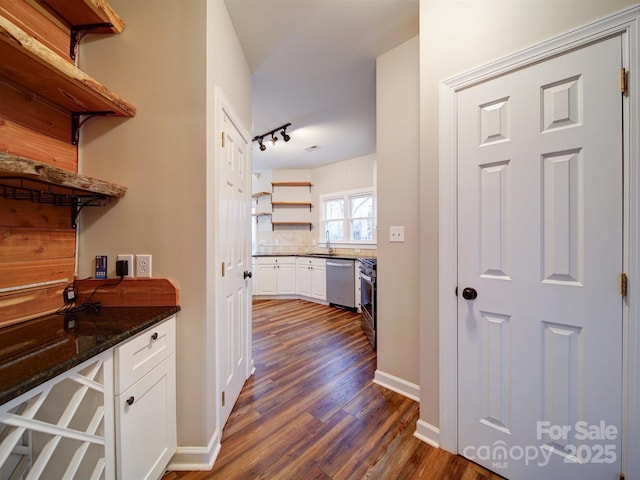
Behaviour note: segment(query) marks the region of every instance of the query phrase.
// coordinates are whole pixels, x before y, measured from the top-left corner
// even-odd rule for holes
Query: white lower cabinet
[[[298,257],[296,260],[296,293],[302,296],[309,297],[326,302],[326,261],[324,258]]]
[[[290,295],[296,293],[296,266],[295,257],[289,256],[281,257],[260,257],[256,258],[256,270],[257,274],[256,285],[256,295]]]
[[[169,319],[147,330],[115,349],[115,369],[116,373],[115,388],[116,450],[117,478],[124,480],[133,479],[159,479],[176,450],[177,441],[176,428],[176,395],[175,344],[175,316]]]

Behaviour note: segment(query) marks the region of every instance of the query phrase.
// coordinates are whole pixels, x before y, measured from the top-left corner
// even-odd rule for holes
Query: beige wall
[[[420,295],[421,300],[420,319],[420,354],[421,420],[435,426],[439,426],[438,383],[438,212],[438,85],[440,81],[517,51],[600,18],[635,3],[630,0],[571,0],[545,1],[541,0],[495,1],[481,0],[465,1],[420,0],[420,168],[413,172],[420,175],[420,218],[421,222],[420,241],[421,260]]]
[[[414,384],[419,384],[419,301],[418,292],[420,247],[419,242],[419,138],[419,39],[416,37],[377,58],[377,83],[378,237],[378,370]],[[389,226],[405,226],[405,243],[389,243]]]
[[[206,276],[205,259],[212,254],[216,239],[206,230],[212,219],[212,208],[207,208],[206,193],[207,175],[211,177],[214,126],[213,93],[215,85],[221,85],[245,126],[251,125],[251,76],[222,0],[110,0],[111,4],[127,23],[122,35],[92,41],[88,39],[82,43],[82,67],[135,105],[139,111],[134,119],[109,119],[84,125],[81,135],[81,172],[129,186],[126,196],[108,208],[82,211],[79,232],[79,272],[81,277],[93,275],[91,260],[95,254],[108,254],[111,276],[117,253],[148,253],[153,255],[153,276],[171,278],[180,288],[181,311],[178,318],[177,371],[178,445],[205,448],[217,429],[215,409],[214,321],[212,275]]]

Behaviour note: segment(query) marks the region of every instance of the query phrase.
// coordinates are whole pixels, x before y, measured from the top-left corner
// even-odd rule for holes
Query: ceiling
[[[376,149],[376,104],[375,75],[376,57],[418,34],[418,0],[224,0],[252,73],[253,87],[252,110],[253,124],[251,130],[252,136],[260,135],[284,124],[292,122],[287,131],[292,139],[286,144],[280,136],[275,146],[265,138],[266,151],[259,151],[257,142],[253,142],[253,171],[288,168],[311,168],[374,153]]]

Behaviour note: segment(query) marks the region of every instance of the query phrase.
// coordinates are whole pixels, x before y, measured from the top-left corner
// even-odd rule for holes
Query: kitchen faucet
[[[333,253],[333,249],[334,250],[330,240],[330,235],[328,230],[326,230],[325,239],[326,237],[326,245],[328,249],[328,253],[331,254]]]

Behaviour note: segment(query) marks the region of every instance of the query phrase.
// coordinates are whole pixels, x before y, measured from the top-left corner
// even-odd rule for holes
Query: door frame
[[[640,169],[638,140],[640,136],[639,116],[640,58],[637,46],[640,21],[640,8],[639,4],[491,63],[442,81],[439,87],[439,334],[439,422],[438,443],[445,450],[458,454],[458,405],[457,298],[454,293],[457,286],[457,112],[457,95],[460,90],[614,35],[622,35],[623,63],[629,72],[628,94],[623,97],[624,164],[623,237],[626,242],[623,253],[624,270],[629,278],[628,294],[623,307],[623,397],[622,468],[628,478],[640,478],[640,459],[633,455],[640,447],[640,408],[634,407],[640,403],[640,380],[629,372],[640,372],[640,308],[636,301],[640,296],[640,248]]]

